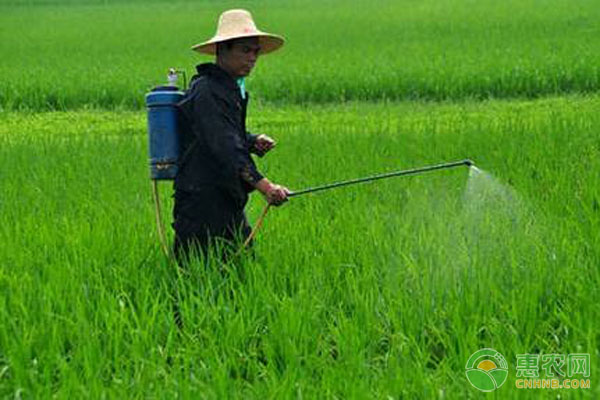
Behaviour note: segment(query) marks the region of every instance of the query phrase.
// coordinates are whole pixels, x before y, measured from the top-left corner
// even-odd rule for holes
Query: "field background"
[[[510,372],[506,384],[486,398],[598,398],[600,271],[600,1],[285,1],[205,2],[33,0],[0,2],[0,183],[0,396],[6,398],[398,398],[483,398],[467,381],[463,370],[468,357],[479,348],[492,346],[507,358]],[[251,131],[271,133],[280,144],[258,167],[272,179],[294,189],[386,171],[469,158],[490,175],[473,175],[462,169],[392,180],[295,199],[270,213],[256,243],[256,258],[244,258],[221,275],[214,259],[208,269],[196,261],[185,276],[170,268],[161,254],[155,230],[148,175],[143,95],[172,65],[192,70],[195,63],[208,60],[189,51],[190,46],[212,35],[218,13],[233,6],[251,9],[260,28],[283,34],[289,42],[281,52],[262,58],[247,85],[253,96],[249,117]],[[525,353],[591,353],[591,390],[516,390],[515,355]],[[178,296],[185,324],[183,332],[176,329],[170,309]],[[164,183],[160,189],[168,224],[172,189]],[[247,210],[254,221],[264,201],[255,194]]]
[[[253,93],[260,99],[287,103],[291,102],[392,99],[443,99],[505,97],[531,97],[568,92],[595,92],[600,86],[600,8],[597,0],[511,0],[349,1],[326,1],[190,2],[88,1],[33,1],[37,6],[1,6],[0,51],[0,103],[8,108],[59,109],[88,106],[139,108],[143,106],[143,96],[149,88],[164,80],[165,69],[172,66],[189,68],[200,59],[189,47],[212,36],[219,12],[230,7],[248,7],[254,12],[260,28],[283,34],[289,42],[277,56],[263,58],[252,78]]]

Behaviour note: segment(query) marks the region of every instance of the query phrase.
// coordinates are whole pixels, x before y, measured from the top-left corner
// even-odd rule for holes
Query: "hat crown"
[[[239,9],[224,11],[219,18],[217,30],[215,35],[220,37],[237,35],[239,34],[246,35],[254,33],[260,33],[257,28],[250,13],[247,10]]]

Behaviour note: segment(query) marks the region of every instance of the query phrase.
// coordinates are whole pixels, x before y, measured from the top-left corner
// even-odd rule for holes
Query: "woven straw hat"
[[[276,50],[282,46],[284,42],[284,38],[278,35],[268,33],[258,30],[249,11],[241,9],[234,9],[223,12],[219,18],[216,34],[209,40],[193,46],[192,49],[201,53],[215,55],[216,53],[216,43],[238,38],[253,37],[258,37],[261,48],[260,54],[265,54]]]

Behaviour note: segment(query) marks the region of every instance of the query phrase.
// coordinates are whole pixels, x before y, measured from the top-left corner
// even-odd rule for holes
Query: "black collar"
[[[196,69],[198,73],[198,77],[209,76],[213,78],[223,85],[227,88],[239,92],[239,88],[236,82],[231,75],[215,63],[204,63],[196,66]]]

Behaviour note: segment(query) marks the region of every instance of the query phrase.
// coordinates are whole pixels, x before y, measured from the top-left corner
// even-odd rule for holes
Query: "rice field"
[[[251,88],[257,99],[281,103],[336,102],[347,100],[406,99],[533,98],[551,94],[597,91],[600,87],[600,5],[597,0],[509,0],[501,2],[490,0],[365,1],[361,0],[231,2],[99,1],[33,1],[16,3],[4,0],[0,6],[0,105],[9,109],[60,110],[93,106],[138,109],[143,107],[143,96],[150,87],[163,82],[166,69],[174,66],[184,68],[192,75],[195,63],[208,59],[188,50],[191,46],[212,36],[218,15],[226,8],[246,6],[252,10],[260,27],[284,35],[289,42],[280,53],[262,59],[252,78]]]
[[[279,141],[276,150],[258,162],[259,169],[272,180],[296,190],[344,179],[470,158],[480,170],[461,168],[397,178],[298,197],[269,212],[251,254],[225,265],[214,259],[194,261],[184,273],[173,268],[161,253],[155,225],[148,170],[146,124],[142,101],[146,90],[163,79],[165,67],[188,67],[204,59],[186,50],[210,35],[218,12],[241,4],[230,2],[95,1],[33,0],[27,2],[3,1],[0,8],[0,185],[0,398],[311,398],[462,399],[483,396],[465,377],[465,363],[476,350],[491,346],[508,360],[509,377],[502,387],[485,395],[491,398],[598,398],[600,307],[600,126],[598,1],[465,1],[287,2],[261,1],[240,3],[252,10],[261,29],[285,34],[289,44],[281,53],[263,58],[247,86],[253,97],[248,119],[250,131],[267,133]],[[523,354],[590,354],[590,389],[518,389],[517,356]],[[169,227],[172,190],[168,182],[160,185],[164,222]],[[265,201],[255,193],[247,209],[251,222],[259,217]],[[178,303],[185,327],[177,329],[171,308]]]

